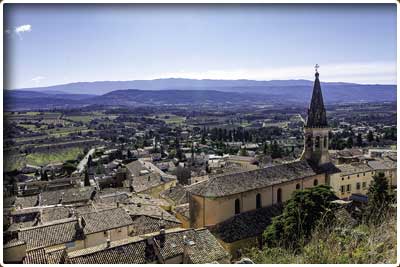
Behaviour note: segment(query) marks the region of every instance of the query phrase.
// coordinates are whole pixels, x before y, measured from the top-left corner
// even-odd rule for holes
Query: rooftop
[[[200,183],[195,186],[192,186],[190,190],[192,194],[208,197],[220,197],[239,193],[259,188],[263,188],[272,185],[316,175],[317,174],[307,161],[297,161],[289,163],[254,170],[217,176],[210,178],[210,180]]]
[[[84,223],[84,234],[90,234],[107,230],[121,227],[129,225],[133,223],[132,219],[124,209],[120,208],[116,208],[114,209],[110,209],[97,212],[88,213],[81,215]]]
[[[164,260],[170,259],[184,254],[184,235],[189,240],[193,242],[188,246],[187,253],[189,259],[189,263],[208,263],[216,261],[225,261],[230,256],[207,229],[198,229],[198,230],[177,228],[166,230],[164,242],[160,241],[160,237],[158,232],[139,236],[131,237],[127,239],[111,242],[110,245],[104,244],[94,247],[68,253],[68,263],[83,264],[87,263],[96,264],[131,264],[159,262],[157,254]],[[154,243],[154,247],[147,242],[148,239],[152,239]]]

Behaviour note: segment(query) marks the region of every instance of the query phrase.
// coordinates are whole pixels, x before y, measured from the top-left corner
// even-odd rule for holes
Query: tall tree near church
[[[88,169],[85,169],[85,173],[84,176],[85,174],[84,179],[84,186],[90,186],[90,182],[89,177]]]
[[[366,213],[368,221],[375,224],[379,224],[385,216],[390,204],[390,197],[388,189],[389,189],[388,185],[388,181],[383,172],[374,175],[373,179],[370,186],[367,194],[368,198],[367,213]]]

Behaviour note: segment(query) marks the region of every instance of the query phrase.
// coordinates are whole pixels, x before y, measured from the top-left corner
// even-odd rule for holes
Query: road
[[[90,155],[91,155],[95,152],[95,148],[91,148],[93,149],[90,149],[83,159],[80,161],[77,167],[77,170],[73,173],[82,173],[85,168],[85,167],[87,164],[88,159]]]

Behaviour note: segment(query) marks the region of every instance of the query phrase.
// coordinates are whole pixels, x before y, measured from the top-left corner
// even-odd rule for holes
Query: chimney
[[[159,235],[160,248],[163,248],[165,244],[166,235],[165,228],[163,221],[163,219],[160,226],[159,225],[160,230]]]
[[[41,209],[38,214],[37,219],[38,217],[38,223],[40,226],[43,222],[43,218],[41,217],[43,217],[43,213],[42,209]]]
[[[183,264],[187,264],[189,259],[188,250],[188,248],[195,245],[195,242],[191,240],[188,239],[186,235],[184,235],[183,238],[184,247],[183,252]]]
[[[37,201],[37,206],[40,206],[42,201],[42,197],[41,193],[39,193]]]
[[[183,251],[183,264],[187,264],[188,262],[188,253],[187,249],[188,251],[187,241],[187,237],[185,234],[183,237],[184,248]]]
[[[107,237],[106,244],[107,248],[109,248],[111,244],[111,232],[109,231],[107,231]]]
[[[77,223],[75,228],[76,232],[75,236],[77,240],[83,240],[85,238],[84,235],[84,222],[82,221],[82,217],[80,216],[79,215]]]

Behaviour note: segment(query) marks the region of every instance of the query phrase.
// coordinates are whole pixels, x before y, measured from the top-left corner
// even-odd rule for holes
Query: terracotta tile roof
[[[163,199],[157,198],[152,197],[151,195],[143,194],[135,194],[130,197],[129,203],[134,204],[150,205],[161,206],[170,206],[170,203],[167,201]]]
[[[51,223],[29,228],[22,229],[18,235],[18,239],[26,242],[27,246],[27,250],[31,250],[62,244],[71,241],[75,239],[76,229],[77,220],[69,218],[67,219],[61,220]]]
[[[111,243],[109,247],[105,244],[81,250],[79,250],[68,253],[67,259],[67,263],[78,264],[142,264],[148,262],[145,256],[146,241],[139,237],[132,237],[127,239],[115,241]]]
[[[42,209],[42,213],[41,214],[42,218],[41,219],[43,223],[59,220],[71,217],[72,213],[72,209],[65,207],[62,206],[58,207],[54,207],[46,208]]]
[[[195,242],[195,247],[190,247],[188,252],[191,263],[196,264],[212,263],[213,262],[229,263],[230,255],[223,248],[216,238],[211,234],[209,230],[205,229],[196,229]]]
[[[220,261],[225,262],[229,259],[229,255],[207,229],[198,229],[200,230],[176,228],[167,230],[165,234],[165,241],[161,243],[159,233],[152,233],[141,236],[131,237],[127,239],[113,242],[107,247],[107,243],[98,246],[68,253],[67,263],[82,264],[86,263],[97,264],[124,264],[147,263],[160,263],[156,255],[156,249],[163,260],[167,260],[176,256],[182,256],[184,252],[184,235],[188,241],[192,241],[187,250],[189,259],[189,263],[208,263],[216,261]],[[154,246],[147,243],[147,239],[151,239],[155,242]]]
[[[261,235],[263,232],[271,222],[272,218],[282,213],[282,206],[278,205],[262,208],[251,211],[238,214],[231,218],[214,226],[210,229],[214,235],[215,235],[225,242],[229,243],[240,240]]]
[[[297,161],[289,163],[248,171],[212,177],[208,181],[200,183],[190,188],[192,194],[208,197],[220,197],[239,193],[251,190],[298,179],[315,175],[317,174],[307,161]]]
[[[371,171],[373,170],[371,167],[364,163],[357,163],[353,164],[349,164],[337,165],[336,167],[340,170],[340,174],[341,176],[346,175],[356,174],[359,173]]]
[[[17,197],[15,201],[15,206],[17,207],[21,206],[20,207],[24,208],[33,207],[37,205],[38,201],[38,195],[33,195],[35,196],[31,196]]]
[[[129,205],[124,205],[123,207],[128,213],[131,217],[139,216],[144,215],[152,217],[171,221],[175,222],[179,222],[179,220],[159,206],[151,205],[139,205],[131,204]]]
[[[146,234],[156,232],[160,230],[160,226],[164,226],[165,229],[169,229],[179,227],[182,225],[179,222],[166,220],[162,220],[162,219],[144,215],[142,215],[133,219],[132,230],[129,234],[130,236],[134,236]]]
[[[177,184],[177,185],[161,192],[160,195],[162,197],[170,200],[176,205],[180,205],[186,203],[188,203],[187,190],[185,187],[180,184]]]
[[[183,204],[175,207],[175,212],[178,213],[183,216],[187,218],[188,219],[190,219],[190,214],[189,203],[185,203],[187,204]]]
[[[89,234],[126,226],[132,224],[133,222],[131,218],[125,210],[121,208],[117,208],[111,209],[91,213],[83,214],[82,217],[84,225],[84,233]]]
[[[26,256],[23,261],[23,264],[48,264],[46,256],[45,251],[42,247],[41,249],[32,250],[27,252],[26,255]]]
[[[72,188],[60,190],[49,191],[45,191],[41,193],[40,194],[40,205],[55,205],[60,203],[69,204],[67,203],[85,202],[89,201],[91,198],[94,188],[90,187],[82,187],[80,188]]]

